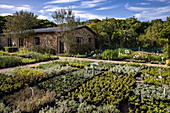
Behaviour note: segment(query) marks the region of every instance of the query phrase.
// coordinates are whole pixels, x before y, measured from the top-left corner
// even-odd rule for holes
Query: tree
[[[57,23],[58,23],[62,30],[63,39],[65,48],[65,52],[69,54],[71,52],[71,48],[73,48],[74,50],[75,46],[75,41],[72,41],[75,39],[74,34],[75,33],[71,31],[74,30],[77,26],[80,20],[75,18],[75,16],[71,8],[66,9],[68,10],[62,9],[57,10],[52,14],[53,20],[54,18]]]
[[[170,17],[167,17],[167,20],[164,22],[162,31],[161,32],[161,37],[164,38],[168,39],[167,43],[168,41],[167,45],[166,49],[167,48],[166,50],[168,51],[166,51],[168,59],[170,59]]]
[[[15,13],[11,16],[7,16],[6,19],[7,23],[6,21],[5,26],[4,30],[3,30],[6,36],[6,37],[15,38],[27,38],[29,37],[34,33],[32,28],[34,28],[37,24],[37,15],[36,17],[33,13],[25,11],[21,10],[23,11],[20,11]]]
[[[6,21],[5,18],[5,16],[0,16],[0,33],[3,33],[4,26]]]
[[[35,29],[40,28],[44,28],[57,27],[57,25],[55,23],[48,20],[38,19],[37,22],[37,27],[36,25]]]

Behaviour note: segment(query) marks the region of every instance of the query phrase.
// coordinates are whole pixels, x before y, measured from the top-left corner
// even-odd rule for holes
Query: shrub
[[[8,67],[15,66],[22,64],[22,61],[20,57],[12,56],[0,56],[0,68],[4,68]]]
[[[36,87],[27,87],[24,89],[20,90],[20,91],[13,94],[5,97],[3,98],[10,106],[14,106],[22,112],[30,112],[39,108],[40,105],[44,105],[46,103],[54,101],[55,93],[56,92],[52,92],[46,91],[42,89],[41,90]]]
[[[118,57],[118,52],[117,51],[109,50],[105,50],[101,55],[103,59],[114,59]]]
[[[5,51],[10,52],[14,52],[18,51],[18,47],[4,47]]]
[[[28,52],[27,54],[26,52],[26,57],[36,59],[36,61],[41,61],[48,60],[48,56],[43,55],[39,53],[33,52]]]
[[[34,63],[36,62],[36,59],[23,58],[22,57],[22,62],[23,64]]]
[[[4,106],[6,105],[2,102],[0,102],[0,113],[9,113],[11,109],[9,106]]]
[[[86,58],[88,56],[86,55],[80,55],[68,54],[64,54],[60,56],[67,57],[73,57],[82,58]]]
[[[5,51],[0,51],[0,56],[2,56],[4,52]]]
[[[119,48],[114,50],[115,51],[117,51],[122,54],[132,54],[134,52],[130,49],[125,49]]]

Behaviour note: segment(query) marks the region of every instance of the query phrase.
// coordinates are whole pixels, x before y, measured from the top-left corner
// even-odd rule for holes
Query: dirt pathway
[[[63,59],[68,58],[81,60],[88,61],[92,61],[101,62],[114,63],[120,64],[123,63],[135,63],[133,62],[117,61],[107,60],[105,60],[90,59],[86,58],[81,58],[67,57],[59,57],[59,59]],[[138,63],[136,64],[141,64],[142,65],[143,64],[149,66],[157,67],[161,67],[170,68],[170,66],[168,66],[160,64],[156,64],[144,63]]]
[[[59,61],[61,59],[67,59],[65,58],[74,59],[86,61],[90,61],[101,62],[114,63],[118,64],[125,63],[134,63],[132,62],[118,61],[104,60],[90,59],[86,58],[82,58],[68,57],[59,57]],[[52,60],[50,61],[40,62],[38,63],[30,64],[22,66],[20,67],[26,68],[30,67],[34,67],[36,65],[44,64],[49,63],[54,61],[58,61],[56,60]],[[149,66],[157,67],[161,67],[170,68],[170,66],[155,64],[143,63],[139,63],[142,65],[143,64]],[[8,70],[11,69],[16,68],[14,67],[10,67],[12,68],[8,68],[0,69],[0,73]]]

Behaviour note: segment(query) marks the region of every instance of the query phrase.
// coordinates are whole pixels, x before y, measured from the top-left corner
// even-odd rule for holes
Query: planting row
[[[90,62],[86,61],[82,61],[67,59],[65,59],[37,66],[33,66],[36,68],[30,68],[26,69],[18,68],[1,73],[0,80],[1,81],[0,86],[1,99],[0,106],[0,111],[15,112],[28,112],[45,113],[57,112],[82,113],[86,112],[95,113],[105,113],[128,112],[153,112],[157,113],[161,112],[164,113],[168,112],[169,107],[170,95],[168,84],[169,76],[169,69],[163,68],[154,68],[150,68],[145,66],[141,66],[136,64],[126,64],[118,65],[116,64],[99,62],[97,67],[95,68],[90,67]],[[155,81],[161,79],[160,84],[150,83],[145,81],[151,77],[155,77]],[[141,85],[136,83],[135,77],[142,77]],[[161,78],[159,78],[160,71],[162,74]],[[163,78],[165,81],[164,83]]]

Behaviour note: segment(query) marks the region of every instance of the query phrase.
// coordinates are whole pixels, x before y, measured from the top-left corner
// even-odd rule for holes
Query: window
[[[8,47],[11,47],[12,45],[12,39],[10,38],[8,38]]]
[[[24,39],[23,38],[19,38],[19,47],[22,46],[24,46]]]
[[[40,45],[40,38],[39,37],[35,37],[34,40],[34,45]]]
[[[77,45],[81,45],[81,37],[77,37],[76,39]]]
[[[88,42],[92,42],[92,38],[88,38]]]

